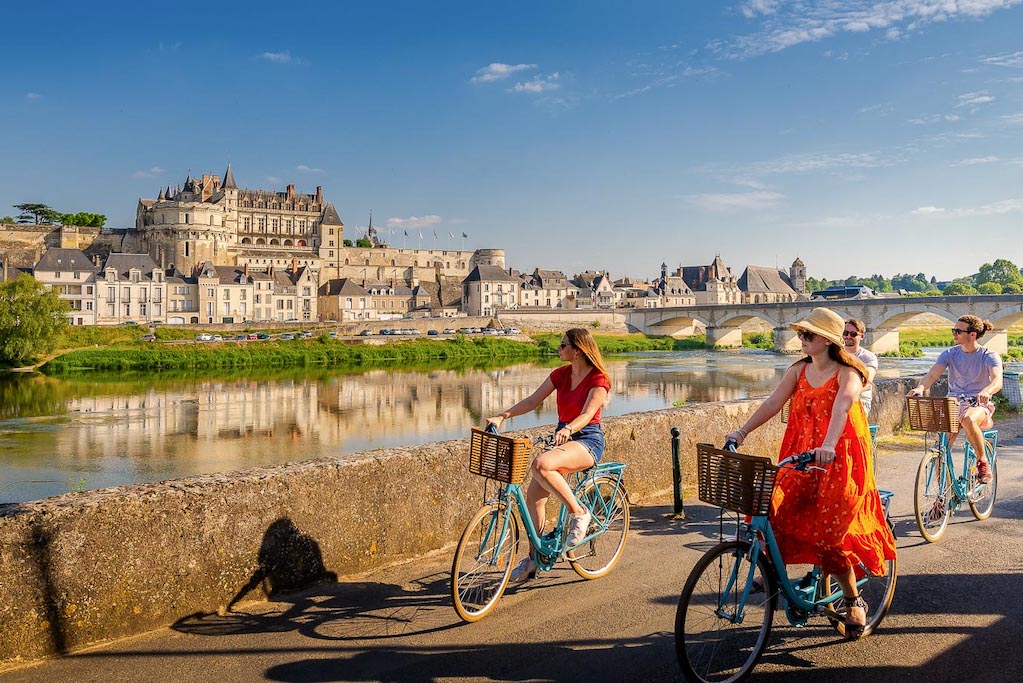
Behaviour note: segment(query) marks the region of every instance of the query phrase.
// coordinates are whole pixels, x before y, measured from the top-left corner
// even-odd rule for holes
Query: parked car
[[[270,338],[270,335],[267,333],[258,333],[255,337],[259,340],[266,340]]]
[[[511,327],[513,328],[508,328],[505,330],[506,334],[522,334],[522,331],[518,328],[517,328]]]
[[[214,334],[211,339],[211,341],[216,342],[222,342],[223,340],[223,336],[219,334]]]
[[[359,336],[370,336],[372,335],[372,331],[367,329],[363,330],[359,333]]]
[[[255,333],[249,333],[247,336],[247,340],[258,340],[260,336]]]
[[[446,328],[443,330],[443,334],[448,335],[454,334],[456,333],[455,329],[451,328]]]
[[[155,342],[157,337],[153,334],[145,334],[141,339],[146,342]]]
[[[472,328],[464,327],[458,329],[458,333],[463,334],[470,334],[473,332]]]
[[[432,329],[427,332],[428,336],[439,336],[440,332],[436,329]]]
[[[386,329],[383,329],[379,330],[378,334],[381,335],[389,335],[392,333],[391,330],[384,328]]]
[[[290,318],[285,321],[285,322],[292,323],[299,322],[299,319],[297,318]]]
[[[196,336],[196,341],[202,342],[209,341],[213,341],[213,336],[208,333],[201,333]]]
[[[281,335],[280,339],[283,340],[295,340],[295,336],[290,333],[286,333]]]
[[[234,338],[238,341],[246,341],[247,339],[247,335],[245,334],[239,334]]]
[[[135,321],[126,321],[121,323],[123,325],[130,325],[132,326],[137,325],[139,324]]]
[[[328,332],[328,336],[332,339],[336,339],[338,336],[337,332],[331,331],[332,332]]]

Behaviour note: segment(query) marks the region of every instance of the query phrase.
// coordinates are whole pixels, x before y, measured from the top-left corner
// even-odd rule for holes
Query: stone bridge
[[[953,324],[961,315],[972,314],[992,322],[994,329],[985,335],[981,343],[999,353],[1007,353],[1008,327],[1023,322],[1023,295],[979,295],[975,296],[947,296],[802,301],[762,304],[697,306],[639,310],[625,313],[630,327],[645,333],[681,337],[695,334],[706,327],[707,342],[716,346],[741,346],[743,324],[753,320],[761,321],[773,327],[775,350],[785,352],[798,352],[801,345],[789,325],[819,306],[826,306],[845,318],[858,318],[864,322],[867,329],[863,345],[876,353],[897,351],[899,346],[899,328],[912,326],[917,316],[928,313],[943,317]]]

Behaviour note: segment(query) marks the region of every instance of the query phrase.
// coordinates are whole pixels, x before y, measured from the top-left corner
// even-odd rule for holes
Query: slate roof
[[[519,279],[511,275],[501,267],[490,265],[477,265],[462,282],[498,281],[519,283]]]
[[[353,278],[331,279],[319,289],[319,295],[324,296],[370,296],[366,289],[361,286]]]
[[[230,163],[229,163],[225,172],[224,181],[222,185],[222,189],[238,189],[237,185],[234,178],[232,168]]]
[[[159,267],[148,254],[139,254],[111,253],[108,257],[101,270],[105,271],[110,268],[114,268],[117,273],[119,279],[127,279],[129,276],[129,271],[133,269],[139,270],[142,276],[147,279],[151,279],[153,270]]]
[[[738,281],[739,290],[751,293],[772,293],[790,295],[797,295],[788,276],[784,271],[774,268],[755,266],[749,265]]]
[[[344,226],[332,202],[327,202],[326,207],[324,208],[321,221],[321,225],[332,226]]]
[[[99,269],[82,250],[61,248],[49,248],[34,266],[35,272],[80,271],[97,272]]]

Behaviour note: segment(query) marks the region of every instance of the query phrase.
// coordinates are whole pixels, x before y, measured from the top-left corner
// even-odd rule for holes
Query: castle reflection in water
[[[52,485],[16,486],[0,496],[1,503],[67,492],[67,480],[85,479],[85,488],[236,470],[252,466],[343,455],[370,449],[465,437],[471,427],[531,394],[551,371],[551,365],[521,364],[494,370],[437,370],[426,372],[396,372],[380,370],[348,375],[312,374],[288,378],[164,380],[157,378],[107,383],[47,379],[15,396],[30,396],[34,390],[54,393],[51,401],[21,399],[36,409],[7,411],[3,416],[24,415],[30,418],[0,419],[0,453],[17,453],[17,458],[0,465],[0,482],[59,477]],[[723,363],[704,357],[643,357],[609,362],[614,387],[603,412],[607,415],[660,409],[674,404],[737,399],[770,392],[791,360],[775,358],[736,358]],[[508,428],[523,428],[557,421],[553,396],[535,414],[517,417]]]

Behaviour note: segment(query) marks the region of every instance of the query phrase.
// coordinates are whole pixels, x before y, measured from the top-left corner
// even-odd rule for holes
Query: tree
[[[1023,293],[1023,285],[1011,283],[1004,286],[1002,290],[1002,294],[1018,294]]]
[[[59,222],[62,214],[56,211],[47,205],[40,203],[23,203],[12,206],[23,213],[18,217],[18,221],[24,223],[34,218],[34,224]]]
[[[942,293],[947,296],[952,296],[973,295],[979,292],[972,286],[966,283],[955,281],[946,286]]]
[[[987,262],[981,266],[976,278],[977,285],[988,283],[996,283],[1004,286],[1010,284],[1023,285],[1023,274],[1017,266],[1012,262],[1006,259],[998,259],[992,264]]]
[[[102,214],[98,214],[87,212],[80,212],[73,214],[61,214],[61,222],[65,225],[71,225],[87,227],[103,227],[106,220],[106,216]]]
[[[353,247],[354,245],[351,239],[344,239],[343,242],[343,246],[346,247]]]
[[[16,279],[0,284],[0,364],[22,365],[40,355],[51,351],[69,326],[67,302],[60,299],[55,291],[47,289],[44,285],[27,274]]]
[[[0,219],[0,223],[5,224],[13,224],[16,222],[14,218],[10,216],[5,216],[1,218]]]
[[[372,248],[373,244],[371,240],[366,237],[363,237],[356,240],[355,247],[368,248]]]
[[[1003,294],[1003,289],[1002,285],[996,282],[989,282],[991,281],[979,284],[976,289],[981,294]]]

